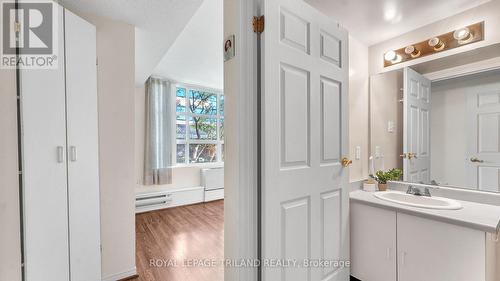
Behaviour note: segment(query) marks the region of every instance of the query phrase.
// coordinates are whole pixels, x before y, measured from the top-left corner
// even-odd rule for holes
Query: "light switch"
[[[381,154],[381,153],[380,149],[381,150],[380,146],[375,146],[375,158],[380,158]]]
[[[356,160],[360,160],[361,158],[361,148],[360,146],[356,146],[355,153],[355,158]]]
[[[394,121],[388,121],[387,130],[389,133],[393,133],[395,129],[395,125]]]

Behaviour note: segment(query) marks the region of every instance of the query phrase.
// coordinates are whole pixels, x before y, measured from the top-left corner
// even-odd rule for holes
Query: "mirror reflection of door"
[[[462,188],[493,192],[500,192],[500,70],[495,70],[457,77],[431,81],[425,78],[426,74],[421,74],[408,68],[374,75],[370,78],[371,154],[374,158],[375,170],[383,169],[400,168],[404,170],[404,181]],[[423,68],[416,68],[420,72]]]
[[[481,190],[498,192],[500,185],[499,179],[500,175],[500,75],[495,75],[488,77],[478,77],[472,81],[471,85],[465,89],[465,93],[467,101],[467,111],[466,115],[468,120],[466,130],[467,138],[467,154],[466,165],[468,185],[473,186]]]
[[[403,99],[404,105],[403,116],[404,120],[403,141],[403,175],[405,181],[420,183],[430,183],[430,120],[431,98],[431,81],[410,68],[404,68],[404,84]]]

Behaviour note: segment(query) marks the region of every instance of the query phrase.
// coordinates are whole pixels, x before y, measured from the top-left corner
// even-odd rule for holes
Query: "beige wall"
[[[431,24],[378,44],[369,47],[370,61],[370,74],[378,73],[424,62],[472,50],[477,48],[495,44],[500,42],[500,18],[499,14],[500,8],[500,1],[492,1],[459,14]],[[481,42],[465,46],[452,50],[413,60],[408,63],[402,63],[393,67],[383,68],[383,54],[388,51],[398,49],[406,46],[432,37],[438,35],[449,32],[454,30],[481,21],[485,21],[485,40]]]
[[[2,70],[0,72],[0,280],[17,281],[21,281],[21,265],[20,232],[18,173],[17,137],[16,96],[16,77],[15,70]]]
[[[355,38],[349,37],[349,118],[349,131],[350,157],[353,161],[350,171],[350,182],[361,180],[368,178],[369,137],[369,107],[368,96],[369,92],[368,59],[368,47],[364,45]],[[361,157],[359,160],[355,159],[355,150],[357,145],[361,148]]]
[[[403,147],[403,104],[398,101],[402,98],[403,92],[400,90],[403,86],[403,75],[402,71],[393,71],[391,72],[370,76],[370,112],[371,134],[370,145],[371,153],[374,157],[374,170],[397,168],[402,169],[402,159],[398,156],[402,153]],[[388,122],[393,121],[395,127],[394,132],[388,132]],[[379,147],[380,157],[375,157],[376,147]]]
[[[134,198],[135,178],[135,158],[134,151],[135,147],[134,82],[135,69],[134,54],[135,27],[128,24],[91,16],[83,16],[97,27],[98,84],[100,172],[101,208],[102,271],[102,275],[104,279],[118,274],[135,270],[135,202]]]

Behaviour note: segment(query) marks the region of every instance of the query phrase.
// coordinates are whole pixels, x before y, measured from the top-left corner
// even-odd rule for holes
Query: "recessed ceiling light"
[[[453,36],[457,41],[458,39],[459,44],[462,44],[470,42],[473,38],[473,36],[469,29],[470,28],[464,27],[466,28],[461,28],[456,30],[453,34]]]
[[[433,47],[435,51],[440,51],[444,49],[445,45],[445,44],[440,38],[436,37],[434,37],[428,41],[428,45],[431,47]]]

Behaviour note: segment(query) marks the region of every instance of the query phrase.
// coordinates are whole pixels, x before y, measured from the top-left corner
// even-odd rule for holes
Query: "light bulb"
[[[436,51],[440,51],[444,49],[445,45],[445,44],[440,38],[436,37],[434,37],[428,41],[428,45],[434,49]]]
[[[412,45],[405,47],[405,52],[406,54],[411,56],[413,58],[419,57],[421,53],[420,50],[417,49]]]
[[[385,53],[384,58],[386,61],[394,61],[397,57],[397,55],[395,51],[387,51],[389,52]]]
[[[462,44],[467,43],[471,41],[473,37],[471,32],[470,32],[469,28],[465,27],[465,28],[458,29],[453,33],[453,37],[457,40],[459,44]]]

